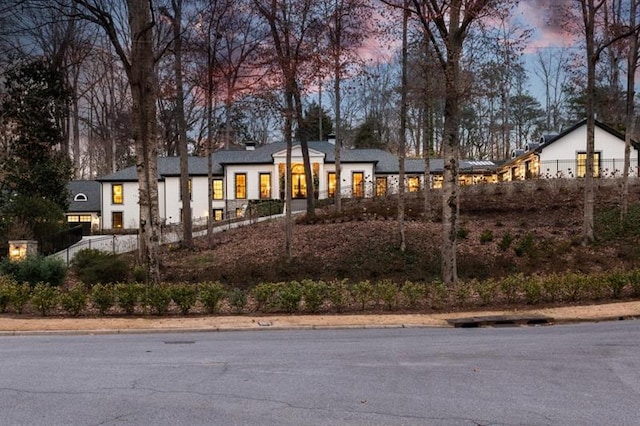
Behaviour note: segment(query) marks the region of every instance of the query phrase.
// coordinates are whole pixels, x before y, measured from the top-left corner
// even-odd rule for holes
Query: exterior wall
[[[353,189],[353,172],[362,172],[364,176],[364,194],[366,198],[375,195],[375,180],[374,165],[371,163],[341,163],[341,178],[342,182],[339,186],[343,197],[351,197]],[[320,181],[320,199],[327,198],[328,190],[328,174],[335,171],[335,164],[332,163],[321,166]]]
[[[112,218],[112,212],[123,212],[123,228],[137,228],[139,225],[138,186],[138,182],[104,182],[102,193],[102,225],[103,229],[113,229]],[[112,186],[115,184],[123,184],[123,204],[112,204]]]
[[[577,153],[586,151],[587,128],[585,124],[569,134],[545,147],[539,154],[540,162],[540,177],[575,177],[577,166]],[[600,171],[602,177],[621,176],[624,164],[624,141],[596,126],[595,131],[595,152],[600,153]],[[638,176],[638,150],[631,149],[631,176]]]

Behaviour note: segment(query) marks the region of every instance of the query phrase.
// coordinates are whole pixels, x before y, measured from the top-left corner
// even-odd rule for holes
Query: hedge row
[[[19,284],[11,276],[0,276],[0,312],[12,311],[16,313],[29,312],[44,315],[60,313],[76,316],[82,314],[156,314],[179,313],[185,315],[189,313],[292,313],[347,312],[373,310],[383,311],[470,308],[494,305],[512,305],[548,303],[569,303],[581,301],[595,301],[615,298],[640,297],[640,269],[594,274],[568,273],[537,276],[514,275],[499,279],[465,281],[449,288],[438,282],[406,282],[399,284],[390,280],[349,282],[345,280],[322,281],[308,280],[259,284],[247,292],[238,288],[229,288],[218,282],[206,282],[195,285],[186,283],[150,285],[135,283],[97,284],[91,287],[79,286],[64,290],[41,282],[32,287],[27,283]]]

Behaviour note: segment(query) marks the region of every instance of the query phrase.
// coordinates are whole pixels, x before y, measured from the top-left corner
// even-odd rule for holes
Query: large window
[[[215,200],[223,200],[224,198],[223,185],[223,179],[219,178],[217,178],[212,180],[212,199]]]
[[[336,173],[334,172],[329,172],[328,175],[328,188],[327,197],[332,199],[335,195],[336,189]]]
[[[587,156],[586,152],[577,152],[577,177],[582,178],[586,176],[586,166]],[[594,152],[593,157],[593,165],[594,169],[593,174],[594,177],[600,177],[600,152]]]
[[[121,228],[123,228],[123,212],[112,212],[112,228],[116,229]]]
[[[247,177],[246,173],[235,173],[235,199],[247,199]]]
[[[260,173],[259,175],[260,195],[260,199],[271,199],[271,173]]]
[[[213,220],[216,221],[222,221],[224,216],[223,213],[223,209],[214,209],[213,212]]]
[[[352,187],[353,185],[352,192],[354,198],[360,198],[364,197],[364,172],[352,172]]]
[[[420,180],[418,176],[411,176],[407,178],[408,193],[409,192],[418,192],[420,189]]]
[[[112,184],[112,204],[123,204],[123,185],[121,184]]]
[[[376,196],[381,197],[383,197],[387,195],[387,177],[376,177]]]

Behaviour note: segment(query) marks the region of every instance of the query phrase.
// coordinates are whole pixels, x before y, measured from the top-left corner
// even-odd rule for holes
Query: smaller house
[[[586,150],[587,128],[586,119],[556,135],[544,135],[538,143],[529,144],[521,150],[515,150],[512,154],[512,159],[502,165],[497,171],[498,179],[502,181],[510,181],[541,178],[580,178],[585,176],[586,170]],[[596,177],[618,177],[622,176],[624,164],[624,151],[625,145],[624,136],[614,129],[596,120],[595,130],[594,171]],[[630,176],[639,176],[640,165],[638,153],[640,146],[637,142],[632,142],[630,169]]]
[[[98,181],[79,180],[69,182],[67,186],[70,194],[68,211],[65,213],[66,219],[70,227],[82,225],[82,235],[88,235],[100,229],[101,209],[101,185]]]

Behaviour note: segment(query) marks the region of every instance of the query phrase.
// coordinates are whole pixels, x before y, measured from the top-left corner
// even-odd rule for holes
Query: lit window
[[[223,192],[223,179],[213,179],[212,182],[212,199],[215,200],[222,200],[224,195]]]
[[[412,177],[408,177],[407,182],[408,188],[408,192],[418,192],[420,188],[420,180],[418,176],[410,176]]]
[[[364,172],[353,172],[352,177],[352,183],[353,187],[352,190],[354,198],[362,198],[364,195]]]
[[[87,197],[86,195],[82,193],[75,194],[74,201],[79,202],[85,202],[87,201]]]
[[[247,199],[246,184],[246,173],[237,173],[235,176],[235,199]]]
[[[376,177],[376,196],[381,197],[383,197],[387,195],[387,178],[385,177]]]
[[[216,221],[222,221],[223,219],[223,210],[221,209],[214,209],[213,212],[213,220]]]
[[[577,173],[577,177],[582,178],[586,176],[586,164],[587,156],[586,152],[577,152],[577,165],[576,169]],[[593,177],[600,177],[600,153],[596,151],[593,155]]]
[[[332,199],[335,195],[336,189],[336,173],[334,172],[329,172],[328,175],[328,191],[327,196]]]
[[[71,223],[75,222],[79,222],[79,216],[75,215],[68,215],[67,217],[67,221]]]
[[[123,185],[121,184],[112,184],[112,204],[123,204]]]
[[[112,212],[112,228],[116,229],[119,228],[123,228],[123,212]]]
[[[260,173],[259,177],[260,189],[260,199],[271,199],[271,174],[267,173]]]

